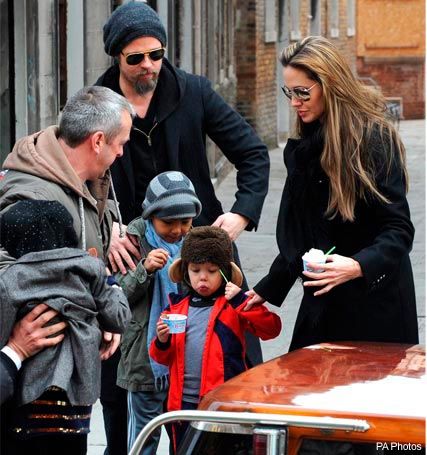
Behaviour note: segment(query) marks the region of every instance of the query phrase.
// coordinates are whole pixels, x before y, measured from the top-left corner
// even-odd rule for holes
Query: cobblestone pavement
[[[425,344],[425,121],[421,120],[401,121],[399,130],[407,150],[407,160],[410,178],[410,190],[408,196],[412,219],[416,229],[416,233],[411,258],[414,271],[418,311],[418,317],[421,343]],[[275,229],[279,205],[286,174],[282,158],[283,147],[270,151],[271,167],[269,192],[264,207],[260,224],[257,232],[244,232],[238,240],[239,252],[249,286],[255,285],[267,272],[278,251],[275,236]],[[302,293],[302,286],[297,282],[280,308],[270,307],[281,316],[283,325],[282,332],[278,338],[270,341],[261,342],[265,361],[287,352]],[[105,447],[105,440],[102,423],[102,415],[99,403],[94,406],[94,412],[91,425],[92,431],[89,438],[89,455],[97,455],[102,454]],[[221,183],[217,190],[218,197],[222,201],[224,210],[229,210],[233,202],[236,189],[235,182],[235,173],[233,170]],[[163,437],[158,451],[158,455],[168,455],[168,444],[167,437]]]

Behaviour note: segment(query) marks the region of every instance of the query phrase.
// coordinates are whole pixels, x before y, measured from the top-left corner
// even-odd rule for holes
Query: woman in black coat
[[[281,56],[285,85],[282,89],[296,111],[296,130],[298,139],[289,139],[284,152],[284,159],[288,174],[283,192],[277,226],[277,240],[280,252],[267,275],[249,293],[253,295],[250,305],[268,301],[279,307],[298,277],[303,279],[304,294],[294,329],[290,350],[316,343],[349,340],[418,343],[418,330],[413,276],[409,256],[414,234],[406,198],[407,176],[404,147],[394,128],[385,118],[384,102],[381,96],[360,84],[337,49],[324,37],[308,37],[284,49]],[[325,265],[308,264],[315,272],[303,271],[302,255],[312,247],[326,251],[336,246],[336,254],[329,255]]]

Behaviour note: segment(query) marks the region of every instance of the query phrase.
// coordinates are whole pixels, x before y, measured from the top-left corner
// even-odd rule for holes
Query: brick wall
[[[238,0],[237,5],[239,21],[236,34],[236,57],[237,93],[236,108],[256,130],[262,139],[268,146],[273,147],[277,145],[276,77],[276,68],[277,54],[276,43],[265,43],[265,33],[264,20],[265,0]]]
[[[372,59],[359,57],[357,60],[358,72],[360,76],[365,76],[374,78],[381,88],[383,94],[387,97],[402,97],[403,105],[403,117],[406,119],[417,119],[424,118],[425,114],[425,95],[424,91],[425,69],[424,60],[419,58],[383,59]]]
[[[355,36],[348,36],[347,31],[348,27],[347,6],[347,1],[341,0],[339,2],[339,32],[338,37],[331,37],[331,33],[330,12],[331,4],[330,0],[320,0],[319,5],[319,11],[321,19],[320,34],[325,37],[337,46],[337,47],[344,56],[354,72],[356,69],[356,43]],[[310,22],[309,18],[310,12],[310,0],[300,0],[300,26],[301,36],[304,37],[310,35]]]
[[[275,146],[277,141],[277,105],[276,68],[278,64],[278,50],[276,43],[265,43],[265,0],[237,0],[238,17],[236,35],[236,73],[238,82],[237,89],[236,108],[251,124],[266,143],[270,146]],[[339,36],[332,39],[330,32],[331,27],[329,13],[331,5],[331,0],[320,0],[318,8],[320,16],[320,34],[333,41],[344,55],[353,71],[356,72],[356,43],[355,36],[348,36],[347,31],[349,25],[347,15],[347,0],[339,0]],[[301,37],[309,36],[310,32],[310,0],[300,0],[300,29]]]

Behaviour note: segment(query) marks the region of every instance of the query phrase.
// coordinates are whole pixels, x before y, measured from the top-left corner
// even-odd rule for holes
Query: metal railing
[[[315,428],[326,430],[338,430],[360,432],[365,432],[370,428],[369,424],[364,420],[340,418],[275,414],[263,413],[235,412],[212,411],[182,410],[164,413],[150,421],[141,431],[131,449],[128,455],[138,455],[146,440],[156,428],[162,425],[176,421],[200,421],[220,423],[229,423],[248,425],[268,425],[286,427],[292,426],[297,427]],[[276,440],[277,436],[276,432],[271,432],[271,434],[267,434],[267,447],[269,447],[268,455],[277,455],[276,449],[277,445]]]

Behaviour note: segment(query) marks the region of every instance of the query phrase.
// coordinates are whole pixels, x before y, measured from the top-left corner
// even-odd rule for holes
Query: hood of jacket
[[[105,201],[108,195],[109,183],[109,171],[102,177],[93,182],[88,182],[87,186],[79,177],[69,162],[57,139],[58,126],[51,126],[43,130],[18,140],[13,149],[4,162],[3,168],[22,172],[36,176],[70,189],[79,196],[87,200],[96,207],[96,202],[94,198],[98,201]]]
[[[31,174],[69,188],[80,195],[85,196],[82,182],[67,159],[57,139],[57,126],[51,126],[46,129],[33,134],[18,140],[13,149],[4,162],[3,167],[7,169],[19,171]]]

